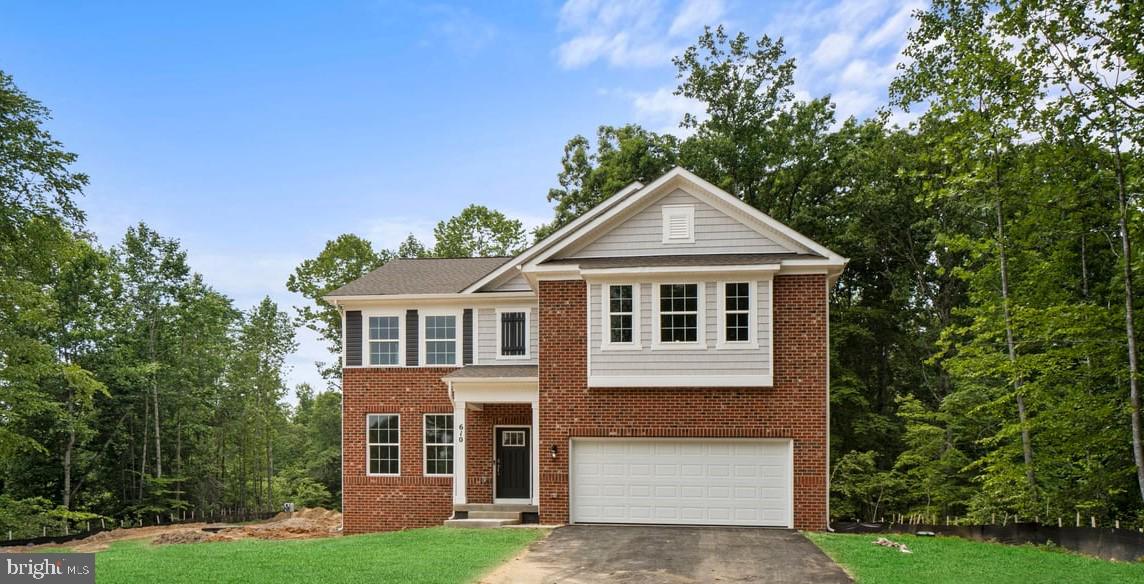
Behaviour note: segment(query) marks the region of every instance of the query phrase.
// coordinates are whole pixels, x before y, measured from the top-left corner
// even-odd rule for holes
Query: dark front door
[[[495,433],[496,447],[496,490],[495,497],[499,499],[530,499],[530,428],[497,428]]]

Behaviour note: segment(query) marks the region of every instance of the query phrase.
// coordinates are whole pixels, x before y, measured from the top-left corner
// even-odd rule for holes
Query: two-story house
[[[344,314],[343,496],[344,528],[349,533],[438,525],[451,518],[501,518],[506,511],[545,523],[624,523],[765,526],[825,529],[828,521],[828,290],[847,260],[685,170],[676,168],[647,185],[634,183],[516,257],[395,260],[327,296]]]

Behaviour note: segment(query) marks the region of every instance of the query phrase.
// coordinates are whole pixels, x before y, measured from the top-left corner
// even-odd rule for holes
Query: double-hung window
[[[429,365],[457,365],[457,315],[449,315],[425,315],[424,320],[424,364]]]
[[[400,365],[400,318],[396,316],[368,316],[368,352],[370,365]]]
[[[664,344],[677,343],[694,343],[699,341],[700,337],[699,329],[700,325],[699,310],[700,299],[699,284],[660,284],[658,290],[659,312],[659,342]]]
[[[498,310],[498,327],[497,331],[498,345],[498,358],[529,358],[529,313],[527,309]]]
[[[400,433],[399,414],[368,414],[367,419],[367,473],[373,475],[400,475]]]
[[[637,347],[639,343],[638,286],[630,284],[609,284],[604,286],[603,310],[604,320],[604,345],[621,346]]]
[[[425,475],[453,475],[453,414],[425,414],[424,422]]]
[[[727,343],[748,343],[754,341],[751,329],[751,290],[752,286],[748,282],[723,283],[723,340]]]

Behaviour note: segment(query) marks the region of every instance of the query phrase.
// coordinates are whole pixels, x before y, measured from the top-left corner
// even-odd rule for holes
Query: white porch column
[[[467,477],[466,470],[466,424],[465,419],[467,404],[463,401],[454,401],[454,445],[453,500],[454,504],[463,504],[467,503],[466,494]]]
[[[540,483],[539,479],[540,469],[540,454],[541,447],[539,421],[539,403],[538,398],[530,401],[532,416],[532,429],[533,437],[532,442],[534,446],[532,450],[531,471],[531,505],[539,505],[540,495]]]

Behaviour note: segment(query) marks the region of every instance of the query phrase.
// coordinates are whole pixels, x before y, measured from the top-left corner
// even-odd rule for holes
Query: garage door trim
[[[568,519],[570,524],[576,523],[573,519],[573,503],[575,499],[574,487],[575,483],[573,464],[575,459],[575,443],[594,442],[630,442],[634,441],[647,442],[693,442],[697,443],[712,442],[742,442],[786,445],[787,453],[787,474],[786,478],[787,508],[787,528],[793,529],[795,524],[794,516],[795,512],[794,471],[794,438],[713,437],[645,437],[635,436],[613,437],[579,437],[573,436],[568,439],[567,485],[568,491]],[[673,526],[687,526],[678,524],[669,524]]]

